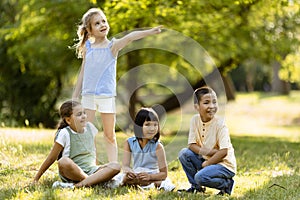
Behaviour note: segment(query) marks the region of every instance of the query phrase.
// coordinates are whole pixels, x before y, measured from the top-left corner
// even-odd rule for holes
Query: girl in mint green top
[[[99,166],[96,165],[96,149],[94,143],[94,138],[98,131],[93,124],[88,122],[85,129],[83,133],[78,133],[73,130],[68,126],[64,128],[59,130],[56,135],[55,142],[59,143],[60,145],[64,147],[62,155],[67,157],[74,161],[86,174],[90,175],[94,173],[98,170]],[[66,182],[70,181],[60,174],[61,179]]]
[[[101,166],[96,166],[96,150],[94,140],[97,130],[92,123],[87,122],[87,116],[81,104],[75,101],[65,101],[60,108],[61,121],[58,128],[58,132],[56,136],[54,144],[48,156],[39,169],[34,179],[34,183],[37,183],[46,170],[58,159],[59,174],[64,182],[70,182],[74,183],[74,187],[78,187],[89,186],[110,180],[120,171],[120,165],[117,163],[111,163]]]

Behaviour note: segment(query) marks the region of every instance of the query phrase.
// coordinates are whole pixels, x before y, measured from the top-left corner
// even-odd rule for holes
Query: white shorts
[[[82,96],[82,100],[81,101],[83,108],[92,110],[96,110],[101,113],[116,113],[115,102],[115,97],[106,97],[90,95],[84,95],[86,96]]]

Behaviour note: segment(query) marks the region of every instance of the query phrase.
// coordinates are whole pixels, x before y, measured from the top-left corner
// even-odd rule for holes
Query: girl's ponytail
[[[76,44],[75,45],[76,50],[76,54],[78,58],[82,58],[83,56],[83,51],[85,43],[88,39],[88,33],[87,28],[83,25],[79,25],[77,32],[79,42]]]
[[[82,58],[84,53],[84,51],[83,53],[85,42],[88,40],[89,36],[89,32],[87,31],[91,31],[91,20],[92,16],[96,14],[103,13],[101,9],[97,8],[91,8],[84,14],[78,27],[77,32],[78,39],[78,43],[74,45],[76,49],[76,54],[78,58]]]
[[[58,130],[62,129],[68,126],[69,126],[65,119],[67,118],[65,117],[70,117],[73,113],[73,108],[79,105],[82,105],[79,102],[70,100],[65,102],[61,105],[59,112],[61,119],[61,120],[58,125]]]
[[[57,129],[59,130],[64,128],[68,126],[69,126],[64,119],[61,119],[58,125],[58,128]]]

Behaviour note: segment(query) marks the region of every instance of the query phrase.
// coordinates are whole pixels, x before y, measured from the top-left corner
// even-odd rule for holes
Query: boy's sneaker
[[[225,192],[226,193],[230,195],[231,195],[231,194],[233,191],[234,185],[235,183],[233,179],[231,179],[233,178],[229,179],[229,186],[224,190]]]
[[[58,181],[55,181],[52,186],[52,188],[67,188],[74,189],[74,184],[72,183],[66,183]]]
[[[222,190],[219,190],[221,191],[217,194],[222,196],[226,194],[231,195],[232,191],[233,193],[234,183],[235,183],[233,179],[228,179],[229,183],[229,186]]]
[[[175,189],[175,185],[173,185],[171,181],[169,180],[171,179],[166,178],[168,179],[166,179],[163,181],[162,181],[160,186],[159,189],[162,189],[166,191],[173,191]]]

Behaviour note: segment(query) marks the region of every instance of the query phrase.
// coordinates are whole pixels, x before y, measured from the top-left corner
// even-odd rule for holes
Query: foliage
[[[76,1],[24,1],[1,1],[2,16],[1,23],[1,73],[0,81],[3,88],[1,91],[1,121],[9,122],[9,126],[18,125],[23,125],[53,127],[55,126],[56,112],[56,103],[61,93],[64,78],[79,64],[74,57],[73,52],[68,49],[68,46],[72,45],[75,35],[71,32],[80,18],[82,8],[87,8],[87,4],[79,3]]]
[[[293,83],[299,83],[300,76],[299,78],[300,70],[300,48],[298,47],[296,51],[296,52],[289,54],[286,56],[283,62],[283,66],[280,72],[281,79],[288,80]]]
[[[237,66],[246,66],[250,59],[264,66],[263,73],[270,79],[270,64],[275,60],[285,65],[281,71],[281,77],[288,81],[300,82],[293,74],[297,73],[297,62],[291,62],[298,52],[299,40],[299,1],[280,0],[276,1],[269,0],[263,1],[257,0],[199,1],[195,0],[185,1],[170,0],[166,1],[145,0],[133,1],[126,0],[118,1],[75,1],[57,0],[49,1],[27,0],[5,0],[0,2],[0,73],[0,105],[2,126],[35,126],[54,127],[57,120],[56,107],[58,102],[65,98],[70,98],[71,89],[74,84],[81,61],[76,59],[74,51],[67,48],[73,45],[76,35],[76,26],[84,12],[90,7],[101,7],[107,16],[111,26],[110,36],[117,36],[121,33],[138,28],[150,27],[161,24],[168,29],[177,31],[201,44],[213,59],[217,67],[222,67],[224,75]],[[135,51],[119,59],[118,78],[134,67],[146,63],[159,63],[169,67],[169,73],[174,81],[178,78],[178,74],[183,74],[192,86],[203,76],[195,70],[191,64],[181,57],[168,52],[152,50],[146,51]],[[152,85],[149,91],[160,91],[166,95],[161,99],[165,99],[173,92],[159,85]],[[158,70],[150,74],[155,79],[163,78]],[[158,42],[174,43],[172,39],[167,40],[161,37]],[[178,90],[185,90],[179,83]],[[192,51],[191,56],[197,57]],[[140,104],[150,104],[148,101]]]

